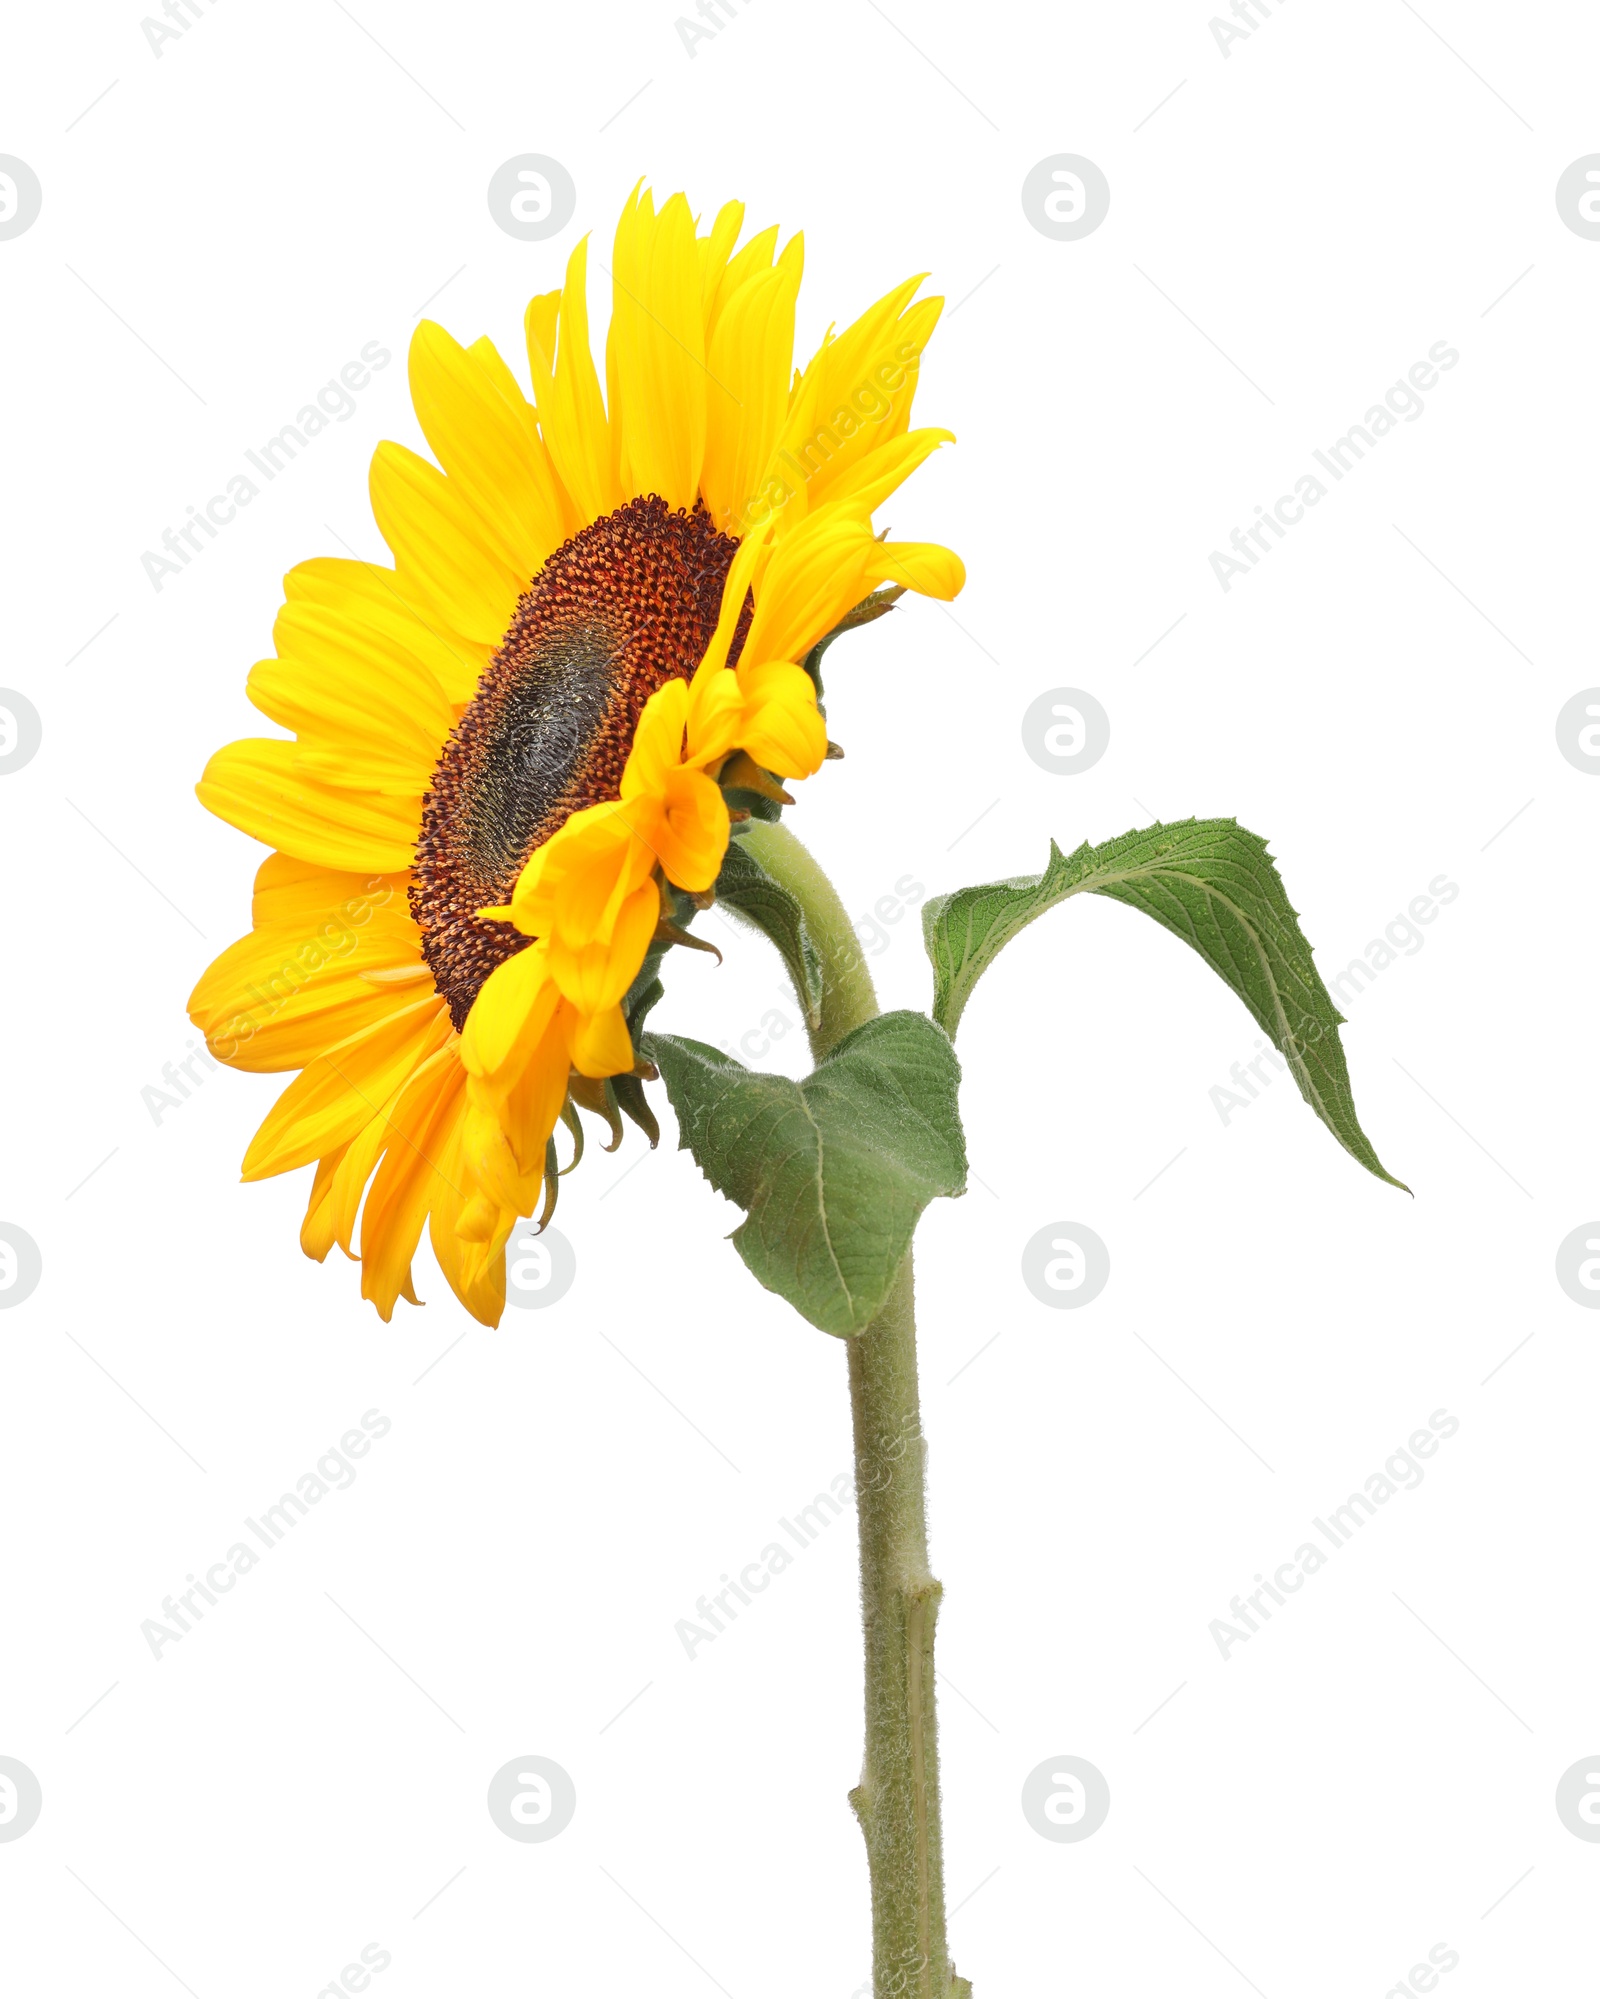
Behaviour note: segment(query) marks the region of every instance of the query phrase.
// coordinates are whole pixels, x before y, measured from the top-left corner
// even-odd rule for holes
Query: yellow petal
[[[916,364],[930,314],[915,307],[916,319],[904,310],[921,281],[916,277],[893,289],[837,336],[825,341],[806,368],[794,393],[769,473],[784,496],[771,518],[786,533],[827,499],[835,482],[873,450],[894,440],[905,430],[916,383]]]
[[[870,450],[851,468],[826,485],[826,497],[830,503],[849,503],[853,511],[871,514],[943,443],[955,441],[953,432],[929,427],[909,433]],[[813,501],[819,496],[814,488]]]
[[[444,1001],[430,994],[320,1054],[285,1090],[251,1142],[242,1170],[244,1180],[257,1180],[301,1166],[348,1142],[363,1128],[412,1073],[452,1035]]]
[[[557,473],[583,522],[600,518],[622,504],[623,496],[614,470],[609,426],[590,347],[586,292],[587,237],[572,251],[560,300],[558,346],[546,315],[534,312],[540,301],[530,303],[526,324],[530,364],[541,431]]]
[[[584,1021],[575,1036],[572,1049],[572,1064],[583,1075],[596,1078],[628,1073],[635,1064],[635,1054],[621,1006],[612,1006]]]
[[[830,508],[812,515],[777,543],[757,589],[754,614],[744,650],[755,659],[800,659],[866,592],[863,575],[874,542],[869,524],[849,508]]]
[[[372,504],[379,529],[394,554],[401,583],[454,634],[496,645],[509,627],[519,595],[529,581],[493,543],[472,505],[435,467],[404,447],[385,441],[374,452],[369,481]]]
[[[413,402],[427,441],[452,484],[476,511],[481,539],[525,586],[566,537],[564,510],[547,452],[538,434],[533,411],[490,346],[491,364],[483,365],[435,323],[424,320],[413,336],[408,365]]]
[[[828,750],[826,728],[817,706],[814,684],[808,674],[792,663],[779,661],[737,670],[746,696],[746,713],[741,745],[756,763],[782,777],[805,777],[819,770]]]
[[[729,258],[743,223],[745,210],[742,202],[730,199],[719,211],[709,235],[698,240],[702,306],[705,316],[708,343],[714,329],[719,291],[727,271]]]
[[[335,1170],[343,1157],[342,1147],[319,1161],[300,1234],[302,1252],[319,1263],[325,1259],[335,1240],[332,1222],[331,1185]]]
[[[436,1187],[442,1187],[439,1164],[450,1148],[451,1128],[463,1113],[465,1079],[454,1049],[446,1046],[421,1066],[402,1094],[389,1120],[389,1141],[363,1208],[361,1222],[362,1296],[375,1304],[386,1323],[400,1295],[415,1299],[410,1282],[410,1266]]]
[[[710,889],[720,871],[728,840],[730,827],[727,806],[717,785],[698,770],[681,769],[668,775],[663,792],[664,811],[656,842],[661,865],[669,881],[690,893]]]
[[[608,935],[622,903],[656,866],[660,807],[651,797],[643,797],[586,808],[572,815],[550,840],[535,852],[523,870],[513,894],[512,907],[517,926],[532,936],[550,937],[559,931],[565,943],[574,950]]]
[[[701,490],[714,524],[722,530],[743,519],[771,457],[785,417],[793,350],[795,305],[801,277],[802,250],[796,237],[775,267],[756,272],[734,293],[720,317],[708,353],[707,437]]]
[[[499,964],[477,992],[462,1032],[461,1060],[470,1075],[493,1079],[509,1066],[521,1043],[536,1041],[542,1035],[560,997],[550,981],[546,946],[534,943]]]
[[[659,892],[653,879],[647,880],[624,899],[606,935],[574,949],[558,932],[549,942],[549,971],[565,997],[586,1016],[618,1004],[632,984],[644,960],[660,914]]]
[[[930,543],[876,543],[867,561],[865,576],[870,583],[894,582],[925,595],[947,601],[954,598],[965,585],[965,569],[960,557],[946,547]]]
[[[710,675],[697,678],[692,689],[686,729],[686,761],[697,768],[717,763],[739,745],[744,717],[744,695],[736,675],[723,668]]]
[[[624,213],[615,244],[611,341],[615,351],[616,389],[611,418],[622,430],[621,455],[633,494],[657,493],[673,508],[689,508],[697,496],[706,440],[707,374],[694,221],[682,194],[671,197],[657,217],[647,195]]]
[[[327,868],[380,873],[407,869],[421,829],[418,803],[380,794],[347,792],[307,776],[296,767],[296,745],[272,739],[246,739],[214,754],[196,788],[201,802],[217,816],[271,846]]]
[[[437,616],[406,585],[394,569],[336,558],[316,558],[296,566],[284,579],[286,606],[303,610],[315,607],[338,618],[344,627],[357,622],[378,651],[400,651],[433,674],[449,704],[461,705],[470,699],[501,635],[480,643],[445,630]]]
[[[303,934],[328,922],[359,929],[383,911],[406,912],[407,874],[366,874],[328,869],[282,853],[273,853],[262,862],[255,877],[251,913],[252,927],[301,929]]]

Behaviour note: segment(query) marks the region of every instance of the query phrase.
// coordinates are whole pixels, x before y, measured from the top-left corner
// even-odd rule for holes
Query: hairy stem
[[[920,1421],[911,1260],[909,1253],[882,1313],[847,1343],[854,1435],[865,1651],[865,1749],[860,1783],[849,1795],[865,1836],[871,1881],[875,1999],[970,1999],[970,1984],[956,1977],[947,1959],[935,1705],[934,1634],[941,1589],[928,1569],[925,1509],[925,1446]],[[854,928],[831,882],[800,842],[780,823],[757,823],[743,837],[752,854],[800,903],[824,972],[821,1018],[811,1037],[813,1055],[821,1060],[842,1037],[880,1011]]]
[[[820,1061],[845,1035],[879,1014],[873,982],[853,926],[832,882],[806,848],[782,823],[754,822],[742,836],[742,844],[763,869],[801,904],[808,932],[824,969],[820,1022],[810,1033],[813,1057]]]

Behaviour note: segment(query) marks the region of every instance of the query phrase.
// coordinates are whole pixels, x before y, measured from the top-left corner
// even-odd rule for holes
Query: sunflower
[[[515,1222],[553,1194],[558,1120],[582,1143],[577,1104],[606,1117],[617,1142],[619,1103],[650,1127],[626,1001],[646,962],[712,894],[741,805],[818,771],[830,749],[807,657],[882,584],[949,599],[965,579],[950,550],[875,536],[872,512],[951,433],[909,427],[920,357],[941,305],[904,282],[792,369],[803,243],[769,228],[738,249],[744,206],[727,203],[704,235],[681,193],[660,207],[636,188],[616,229],[603,394],[588,340],[586,242],[571,254],[562,290],[533,298],[524,317],[532,398],[487,338],[464,348],[431,321],[419,326],[408,357],[413,406],[437,465],[389,441],[375,451],[369,487],[393,566],[317,557],[288,574],[272,657],[251,670],[248,697],[289,735],[238,741],[213,756],[197,789],[207,809],[274,849],[256,875],[251,931],[209,967],[189,1005],[213,1055],[247,1071],[299,1070],[254,1137],[242,1167],[247,1182],[316,1163],[301,1244],[318,1261],[336,1244],[362,1263],[361,1291],[388,1321],[399,1296],[417,1303],[410,1268],[424,1225],[447,1281],[477,1320],[497,1324],[504,1302],[504,1247]]]

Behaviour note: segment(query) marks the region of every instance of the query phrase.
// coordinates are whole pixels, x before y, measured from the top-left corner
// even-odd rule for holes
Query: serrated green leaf
[[[1241,999],[1288,1064],[1303,1097],[1344,1148],[1375,1176],[1403,1188],[1383,1167],[1357,1119],[1338,1028],[1344,1022],[1319,974],[1264,839],[1228,819],[1158,824],[1064,856],[1052,840],[1048,866],[1040,876],[972,887],[930,900],[923,909],[924,937],[936,978],[933,1017],[953,1036],[977,981],[1008,941],[1045,911],[1079,893],[1103,894],[1141,910],[1195,949]]]
[[[823,1331],[845,1337],[868,1326],[883,1306],[925,1205],[936,1196],[963,1193],[967,1164],[957,1101],[959,1067],[947,1036],[923,1014],[904,1011],[878,1016],[844,1038],[804,1081],[752,1071],[707,1045],[662,1033],[647,1038],[646,1049],[661,1071],[680,1129],[680,1148],[690,1150],[711,1185],[748,1212],[731,1239],[753,1275]]]
[[[776,882],[737,839],[730,841],[715,888],[718,899],[768,937],[778,949],[806,1013],[807,1027],[815,1027],[820,1017],[822,993],[822,964],[808,935],[800,902],[785,888]]]

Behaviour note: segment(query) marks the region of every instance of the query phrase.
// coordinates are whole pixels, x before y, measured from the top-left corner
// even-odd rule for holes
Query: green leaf
[[[1312,953],[1263,839],[1229,819],[1158,824],[1064,856],[1052,840],[1048,866],[1040,876],[972,887],[930,900],[924,907],[924,937],[936,978],[933,1018],[953,1036],[977,981],[1009,940],[1045,911],[1080,892],[1106,895],[1143,911],[1195,949],[1241,999],[1287,1063],[1304,1098],[1344,1148],[1378,1178],[1403,1188],[1383,1167],[1357,1119],[1338,1028],[1344,1022],[1313,963]]]
[[[923,1014],[903,1010],[876,1017],[844,1038],[805,1081],[751,1071],[709,1046],[670,1035],[650,1035],[646,1048],[661,1070],[680,1129],[680,1149],[690,1150],[711,1185],[748,1212],[731,1238],[752,1274],[821,1330],[843,1337],[865,1328],[883,1307],[924,1206],[933,1198],[964,1193],[967,1160],[957,1104],[959,1068],[948,1037]]]
[[[731,840],[714,890],[719,900],[769,938],[777,946],[806,1014],[806,1025],[813,1029],[821,1018],[822,978],[821,962],[808,935],[800,902],[785,888],[775,881],[738,840]]]

